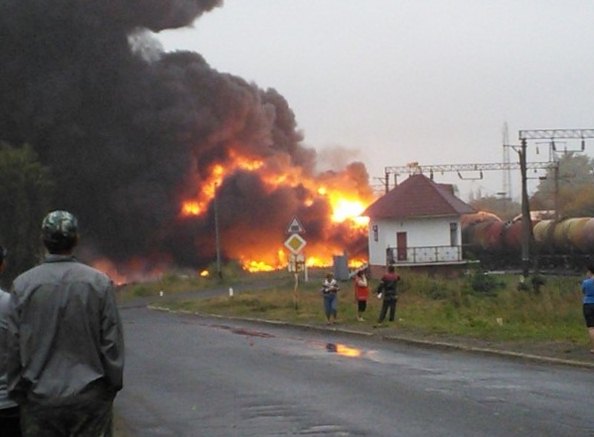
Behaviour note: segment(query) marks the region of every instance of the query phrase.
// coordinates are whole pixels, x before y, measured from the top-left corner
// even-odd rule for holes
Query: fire
[[[189,215],[199,215],[202,210],[202,208],[198,201],[187,201],[182,204],[182,215],[186,216]]]
[[[331,264],[331,262],[328,262],[328,260],[320,258],[320,257],[313,256],[310,256],[306,257],[306,265],[309,267],[325,267]]]
[[[268,272],[272,271],[277,270],[274,266],[270,265],[265,262],[261,261],[250,260],[243,264],[243,268],[248,271],[251,272]]]
[[[369,221],[367,217],[360,217],[366,207],[360,200],[352,200],[338,197],[336,194],[331,199],[333,210],[332,220],[335,222],[341,223],[348,219],[352,220],[355,224],[365,226],[367,225]]]
[[[268,160],[255,159],[243,156],[234,150],[228,154],[224,163],[218,163],[211,166],[206,177],[197,184],[200,189],[194,197],[181,202],[180,218],[200,217],[205,214],[214,198],[218,187],[223,185],[226,177],[230,177],[238,171],[256,174],[266,190],[271,193],[279,189],[287,189],[299,190],[300,195],[301,209],[313,208],[319,213],[321,205],[326,204],[330,214],[321,223],[319,215],[314,217],[318,221],[316,227],[323,226],[316,231],[325,241],[312,241],[312,236],[306,233],[302,236],[307,242],[304,255],[307,267],[326,267],[332,265],[334,255],[345,253],[344,241],[355,241],[362,238],[366,239],[368,219],[360,215],[374,199],[368,186],[361,187],[362,183],[345,172],[339,173],[329,172],[319,177],[304,173],[304,169],[291,163],[287,155],[276,155]],[[227,231],[224,250],[228,256],[239,261],[244,269],[251,272],[276,270],[286,268],[291,253],[286,247],[276,248],[289,236],[268,227],[262,222],[258,226],[249,228],[249,236],[238,231]],[[355,268],[366,263],[365,259],[349,259],[349,266]],[[287,225],[290,221],[292,212],[287,211]],[[273,232],[277,232],[277,236],[272,239]]]
[[[98,259],[93,262],[93,267],[97,269],[110,276],[110,277],[116,285],[122,285],[128,282],[127,278],[119,273],[115,265],[110,261],[106,259]]]
[[[134,282],[142,282],[160,279],[169,266],[169,262],[165,259],[149,261],[145,259],[137,258],[133,258],[124,263],[116,264],[105,258],[100,258],[93,261],[92,266],[110,276],[110,277],[116,285],[122,285]]]
[[[261,160],[242,158],[235,152],[231,150],[230,155],[232,159],[232,164],[227,168],[220,164],[214,164],[210,170],[210,174],[205,181],[201,185],[202,189],[197,199],[186,200],[182,204],[180,215],[183,217],[194,216],[198,216],[205,212],[209,204],[214,197],[217,187],[220,186],[224,178],[225,174],[230,174],[239,169],[254,171],[262,167],[263,163]]]

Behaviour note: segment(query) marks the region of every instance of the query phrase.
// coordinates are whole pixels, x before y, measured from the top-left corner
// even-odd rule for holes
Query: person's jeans
[[[324,294],[324,310],[325,314],[328,319],[332,316],[336,317],[337,313],[337,297],[336,293],[326,293],[328,294]]]

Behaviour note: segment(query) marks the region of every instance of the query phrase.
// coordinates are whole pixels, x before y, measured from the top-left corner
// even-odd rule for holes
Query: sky
[[[164,31],[156,35],[165,51],[186,50],[200,53],[214,69],[241,77],[264,89],[274,88],[286,98],[304,135],[304,144],[318,150],[320,169],[338,168],[353,160],[365,163],[372,184],[380,184],[386,168],[416,162],[422,165],[445,164],[494,163],[503,162],[503,144],[517,144],[520,129],[593,129],[594,63],[591,47],[594,41],[594,2],[583,0],[498,0],[260,0],[225,0],[222,6],[200,17],[191,28]],[[483,195],[495,195],[504,189],[504,174],[498,171],[488,171],[477,181],[478,173],[435,175],[436,182],[454,183],[465,201],[470,192],[480,190]],[[549,160],[548,145],[530,140],[527,153],[528,162]],[[511,172],[511,195],[519,198],[519,172]],[[586,142],[586,153],[594,157],[594,139]],[[511,162],[517,161],[517,154],[509,148]],[[532,178],[528,185],[533,192],[537,182]],[[560,146],[575,149],[571,142]]]

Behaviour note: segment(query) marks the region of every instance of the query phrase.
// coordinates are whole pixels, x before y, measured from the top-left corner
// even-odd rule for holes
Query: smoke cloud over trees
[[[184,265],[194,265],[212,257],[214,248],[212,207],[197,220],[179,220],[182,199],[198,195],[214,163],[227,164],[236,154],[264,161],[268,172],[298,168],[303,176],[314,176],[316,152],[305,146],[289,103],[275,89],[263,89],[236,76],[215,71],[200,54],[191,52],[164,53],[149,32],[189,25],[205,13],[223,4],[221,0],[115,0],[111,1],[33,0],[7,0],[0,3],[0,100],[0,140],[14,145],[31,144],[42,163],[51,169],[57,192],[51,209],[68,209],[80,218],[83,243],[98,254],[117,262],[136,256],[156,257]],[[303,186],[266,189],[258,174],[237,170],[225,177],[219,191],[220,224],[226,235],[223,245],[228,252],[238,238],[245,238],[244,228],[259,241],[281,232],[293,215],[301,216],[311,239],[344,238],[349,245],[346,233],[329,234],[324,224],[328,205],[316,202],[303,206],[309,190]],[[340,171],[362,191],[368,190],[366,169],[358,163]]]

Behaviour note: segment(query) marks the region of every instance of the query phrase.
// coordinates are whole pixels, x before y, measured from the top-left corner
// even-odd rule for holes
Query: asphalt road
[[[176,314],[139,308],[126,308],[121,310],[125,328],[127,352],[125,387],[116,400],[116,411],[124,420],[132,436],[276,436],[297,435],[320,436],[594,436],[594,374],[593,370],[525,362],[452,350],[445,351],[329,331],[307,330],[284,326]]]

